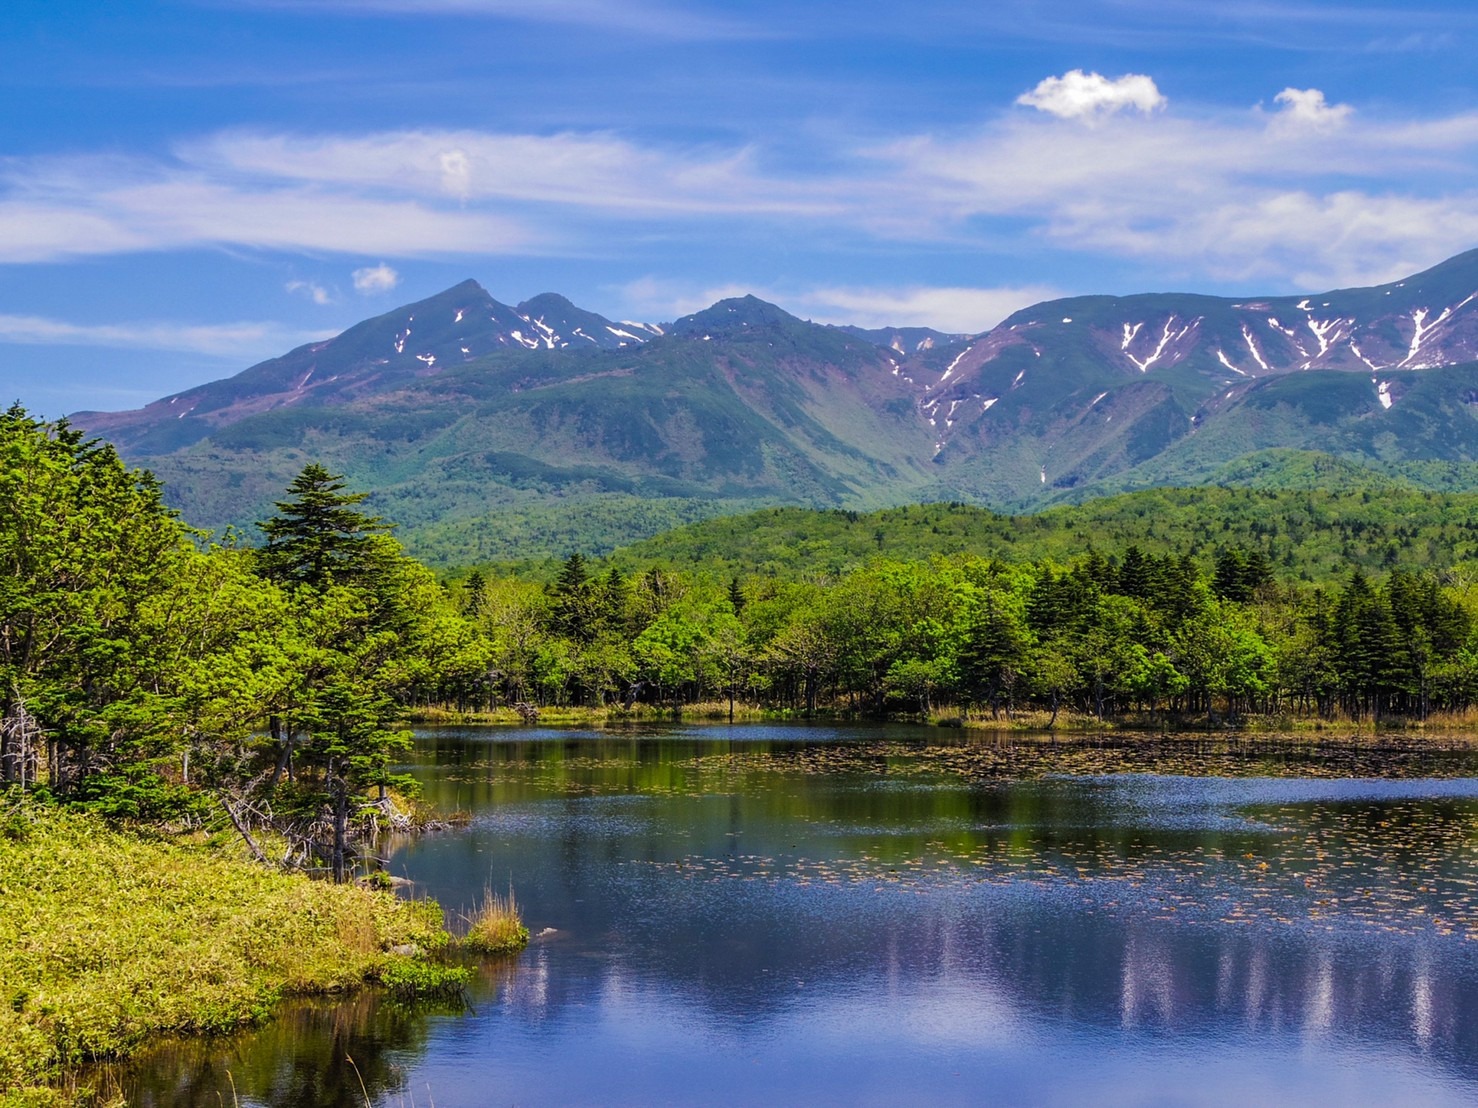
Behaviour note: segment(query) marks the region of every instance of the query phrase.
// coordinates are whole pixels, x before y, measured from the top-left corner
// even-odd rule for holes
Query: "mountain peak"
[[[748,329],[801,327],[808,326],[805,322],[778,307],[751,294],[740,297],[726,298],[701,311],[679,319],[671,327],[672,333],[689,334],[696,332],[730,334]]]
[[[576,305],[566,297],[558,293],[552,292],[543,292],[519,304],[516,309],[522,314],[530,314],[551,309],[563,311],[576,310]]]

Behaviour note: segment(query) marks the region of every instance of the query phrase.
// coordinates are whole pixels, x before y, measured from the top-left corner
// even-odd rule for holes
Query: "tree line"
[[[149,473],[127,469],[112,448],[15,406],[0,419],[0,781],[119,818],[182,822],[227,818],[256,853],[266,858],[265,828],[283,861],[319,866],[341,878],[351,869],[357,829],[386,815],[410,738],[402,723],[409,708],[594,707],[679,709],[700,701],[792,711],[1041,713],[1050,725],[1065,711],[1111,719],[1135,711],[1200,719],[1259,714],[1390,716],[1466,710],[1478,702],[1478,599],[1459,576],[1396,569],[1378,581],[1353,568],[1324,587],[1295,581],[1258,551],[1226,546],[1207,564],[1185,553],[1124,553],[1016,563],[960,553],[914,560],[877,554],[851,570],[803,578],[593,565],[573,553],[551,581],[478,572],[451,589],[403,552],[384,522],[361,510],[364,497],[318,464],[304,467],[253,544],[232,533],[213,541],[175,517]]]
[[[834,707],[875,714],[970,710],[1001,716],[1029,708],[1047,713],[1051,724],[1064,709],[1105,719],[1140,712],[1211,718],[1262,715],[1425,716],[1434,710],[1463,711],[1478,701],[1478,596],[1454,580],[1396,570],[1379,583],[1353,568],[1338,585],[1317,587],[1278,579],[1270,562],[1256,550],[1223,549],[1206,568],[1188,556],[1146,554],[1132,545],[1121,559],[1088,552],[1070,564],[1013,564],[967,555],[908,562],[878,557],[831,580],[723,579],[655,568],[627,577],[618,566],[596,573],[574,554],[551,583],[475,573],[461,585],[459,605],[489,649],[489,669],[470,686],[425,690],[429,697],[476,708],[528,699],[541,705],[680,704],[715,700],[802,711]]]

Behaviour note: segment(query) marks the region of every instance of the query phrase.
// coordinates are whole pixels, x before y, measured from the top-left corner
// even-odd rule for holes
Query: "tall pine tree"
[[[257,524],[268,540],[258,557],[261,574],[282,584],[303,584],[318,590],[335,583],[349,584],[364,575],[366,551],[372,536],[390,529],[380,518],[363,513],[356,508],[369,494],[345,492],[344,476],[331,474],[323,465],[310,462],[288,486],[286,500],[276,502],[277,516]]]

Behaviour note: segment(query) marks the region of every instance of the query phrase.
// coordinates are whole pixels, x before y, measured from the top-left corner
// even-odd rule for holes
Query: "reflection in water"
[[[511,880],[538,939],[518,960],[487,965],[464,1013],[406,1009],[375,998],[291,1007],[270,1027],[233,1040],[168,1048],[124,1078],[132,1099],[151,1106],[215,1103],[229,1069],[243,1105],[363,1105],[352,1056],[376,1104],[877,1102],[1136,1103],[1468,1103],[1478,1095],[1478,790],[1468,752],[1366,743],[1325,748],[1247,741],[942,742],[939,730],[726,728],[594,733],[458,731],[423,735],[412,768],[437,803],[474,812],[469,830],[401,843],[389,864],[453,911]]]

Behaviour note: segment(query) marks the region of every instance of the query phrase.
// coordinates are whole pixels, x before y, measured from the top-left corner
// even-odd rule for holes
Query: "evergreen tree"
[[[1150,598],[1152,588],[1152,567],[1142,551],[1137,545],[1131,545],[1125,552],[1124,558],[1117,575],[1117,593],[1138,599]]]
[[[381,519],[355,509],[369,494],[345,492],[344,477],[332,474],[319,463],[309,463],[287,488],[287,499],[275,502],[278,515],[257,524],[268,540],[259,555],[260,570],[267,579],[287,584],[303,584],[321,590],[332,583],[351,584],[366,572],[365,557],[371,536],[390,529]]]
[[[552,602],[551,615],[554,631],[578,643],[588,642],[594,637],[596,629],[595,607],[589,575],[583,555],[575,551],[566,559],[550,590]]]
[[[120,814],[157,814],[175,806],[180,795],[161,775],[162,765],[178,753],[182,739],[169,716],[168,687],[175,659],[165,655],[151,605],[170,591],[176,573],[193,552],[183,528],[161,501],[159,483],[147,472],[127,470],[111,446],[88,440],[64,421],[46,424],[15,404],[0,417],[0,627],[0,782],[34,785],[43,760],[37,737],[45,734],[45,767],[52,792],[71,800],[89,799]]]
[[[462,591],[461,610],[469,616],[475,617],[480,613],[484,599],[484,593],[486,586],[486,579],[480,570],[474,569],[463,584]]]
[[[1003,594],[991,589],[979,599],[968,621],[958,655],[958,669],[963,683],[973,700],[990,703],[993,714],[998,710],[1003,697],[1010,701],[1032,644],[1029,633]]]

